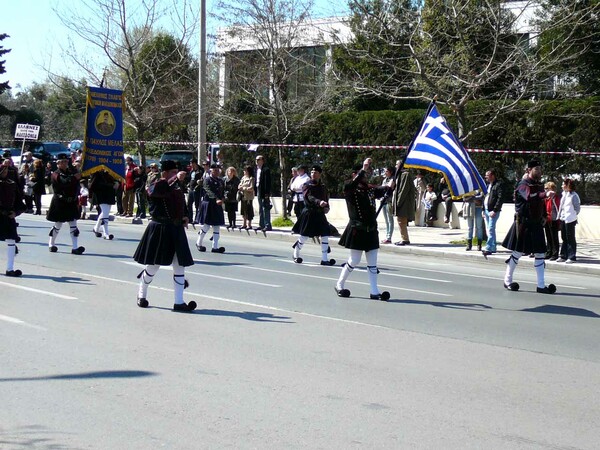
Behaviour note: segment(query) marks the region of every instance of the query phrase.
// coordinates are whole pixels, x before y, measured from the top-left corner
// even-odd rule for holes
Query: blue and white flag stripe
[[[479,190],[486,193],[486,184],[466,151],[451,130],[444,118],[433,104],[423,123],[421,129],[409,148],[405,162],[403,167],[423,169],[430,171],[443,173],[453,197],[457,198]]]

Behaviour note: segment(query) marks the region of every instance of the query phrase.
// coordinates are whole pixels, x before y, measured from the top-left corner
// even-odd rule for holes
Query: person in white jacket
[[[576,252],[577,248],[575,228],[577,221],[577,215],[579,214],[581,206],[579,197],[575,190],[575,182],[568,178],[564,180],[562,185],[563,193],[560,203],[558,217],[561,222],[561,237],[562,243],[560,251],[560,257],[556,262],[565,262],[569,264],[576,262]]]

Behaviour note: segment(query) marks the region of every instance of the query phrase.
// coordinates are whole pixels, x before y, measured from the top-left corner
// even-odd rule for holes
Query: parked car
[[[190,150],[168,150],[161,155],[160,160],[161,164],[163,161],[170,160],[175,161],[179,170],[185,170],[189,171],[190,161],[195,157],[195,153]]]
[[[44,166],[49,161],[52,165],[53,170],[56,170],[56,160],[58,155],[62,153],[70,157],[70,152],[62,143],[54,142],[39,142],[30,145],[29,150],[33,153],[34,158],[40,159],[44,162]]]
[[[2,155],[3,156],[5,152],[10,151],[12,161],[15,166],[19,166],[21,154],[21,149],[19,148],[10,148],[6,147],[8,148],[2,148],[0,151],[0,155]]]

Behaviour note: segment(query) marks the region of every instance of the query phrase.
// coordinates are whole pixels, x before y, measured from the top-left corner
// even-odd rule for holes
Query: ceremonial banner
[[[434,172],[441,172],[445,178],[453,198],[457,199],[467,194],[473,193],[477,190],[487,193],[486,184],[461,143],[455,136],[444,118],[437,109],[436,104],[432,103],[418,133],[408,149],[404,167],[423,169]]]
[[[102,88],[88,87],[87,92],[86,113],[84,143],[82,159],[82,175],[86,176],[101,170],[106,170],[116,179],[124,180],[125,168],[123,146],[123,112],[124,104],[122,91]]]

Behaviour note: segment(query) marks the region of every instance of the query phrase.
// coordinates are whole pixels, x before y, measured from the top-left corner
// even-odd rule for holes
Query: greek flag
[[[483,193],[487,193],[486,184],[461,143],[455,136],[444,118],[438,111],[436,105],[432,104],[425,118],[417,135],[409,147],[405,161],[404,167],[422,169],[434,172],[441,172],[445,178],[453,198],[459,198],[480,189]]]

